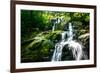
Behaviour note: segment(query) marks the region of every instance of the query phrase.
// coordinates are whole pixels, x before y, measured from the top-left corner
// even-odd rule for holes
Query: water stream
[[[59,42],[55,44],[55,48],[51,61],[61,61],[62,55],[62,51],[65,45],[68,45],[69,48],[68,49],[72,51],[72,54],[76,61],[77,60],[81,60],[81,59],[83,55],[82,45],[74,40],[73,39],[73,30],[72,25],[73,24],[69,23],[69,29],[68,27],[69,31],[63,31],[61,34],[62,37],[60,42]],[[66,38],[66,36],[67,34],[68,38]],[[66,57],[67,57],[67,56],[66,55]]]
[[[55,29],[55,22],[52,28],[52,33]]]

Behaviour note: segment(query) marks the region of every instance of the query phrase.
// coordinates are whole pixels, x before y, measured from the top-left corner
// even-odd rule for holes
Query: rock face
[[[84,49],[85,53],[86,54],[88,59],[89,59],[90,54],[89,56],[90,51],[89,53],[90,48],[89,50],[90,47],[88,46],[90,46],[89,41],[90,41],[90,37],[89,33],[86,33],[80,36],[79,37],[79,38],[82,43],[84,47],[83,51]]]
[[[21,61],[24,62],[38,62],[43,61],[41,62],[46,61],[50,61],[51,59],[52,54],[54,49],[55,43],[59,41],[61,38],[60,33],[62,32],[60,31],[53,31],[55,32],[47,31],[49,32],[44,32],[37,35],[36,37],[32,38],[32,40],[29,40],[26,44],[26,41],[24,44],[24,42],[21,44],[22,46],[21,50],[22,49],[21,53],[22,51],[21,57]]]

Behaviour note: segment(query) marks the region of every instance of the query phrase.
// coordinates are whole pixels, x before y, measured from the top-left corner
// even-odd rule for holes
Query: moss
[[[54,49],[55,42],[59,41],[60,39],[60,35],[61,31],[57,30],[59,31],[53,31],[55,32],[50,31],[38,33],[36,36],[36,37],[33,38],[30,42],[28,41],[30,43],[22,45],[21,49],[22,47],[22,51],[21,58],[22,56],[22,61],[25,61],[23,60],[27,61],[31,59],[32,63],[34,61],[39,61],[50,60],[50,52],[51,54],[50,50],[53,49]]]

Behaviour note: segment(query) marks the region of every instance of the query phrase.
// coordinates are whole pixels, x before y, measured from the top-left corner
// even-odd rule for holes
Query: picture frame
[[[51,70],[68,69],[83,68],[87,68],[96,67],[96,6],[92,5],[71,4],[55,3],[38,2],[30,1],[11,1],[11,68],[11,73],[18,72],[37,71]],[[44,42],[48,43],[48,40],[50,41],[53,43],[53,49],[49,48],[50,50],[48,51],[48,44],[47,44],[43,46],[37,44],[33,45],[32,42],[34,43],[34,39],[36,43],[37,42],[37,36],[39,36],[38,38],[43,37],[41,36],[45,37],[42,40],[44,44]],[[70,55],[69,52],[66,52],[67,50],[58,50],[60,44],[62,44],[61,47],[63,44],[63,48],[59,48],[61,49],[66,48],[66,44],[68,49],[69,47],[73,53],[71,53],[75,55],[71,55],[73,57],[66,57],[67,55],[66,53],[67,53]],[[57,37],[58,37],[60,33],[60,41],[55,39],[54,37],[54,39],[50,37],[49,36],[49,34],[55,35],[55,37],[57,33]],[[81,54],[82,50],[83,50],[82,46],[86,48],[85,49],[86,52],[83,57],[83,53]],[[29,32],[33,32],[32,39],[30,40],[28,35],[30,35]],[[23,46],[23,42],[27,45],[26,43],[28,43],[28,48],[26,45],[25,47]],[[73,48],[75,49],[76,47],[76,49],[77,55],[76,53],[72,51]],[[81,39],[79,38],[83,38],[84,36],[85,38],[85,39]],[[40,48],[39,50],[35,50],[33,49],[37,49]],[[83,32],[87,34],[83,35]],[[27,36],[29,40],[27,42]],[[33,48],[37,45],[39,45],[35,48]],[[49,47],[51,47],[50,44],[50,43],[49,43]],[[86,43],[85,46],[82,44]],[[46,26],[41,26],[44,24]],[[63,31],[66,31],[66,33],[64,32],[63,34]],[[39,35],[39,33],[41,33],[40,37]],[[48,22],[43,22],[43,21],[47,21]],[[75,41],[72,40],[75,38]],[[81,58],[81,55],[82,55],[83,58]],[[88,46],[88,50],[86,49]],[[48,36],[49,38],[49,39],[47,39]],[[84,24],[85,22],[86,24],[86,25]],[[65,39],[66,37],[67,39],[67,40]],[[86,39],[85,43],[84,41]],[[65,52],[65,54],[63,54],[64,52]],[[46,39],[44,39],[45,38],[46,36]],[[40,17],[39,15],[40,13]],[[71,17],[72,15],[72,19]],[[51,25],[52,23],[52,27]],[[58,25],[59,23],[59,27]],[[74,29],[75,27],[75,31]],[[64,39],[64,43],[63,41]],[[58,47],[57,45],[58,43]],[[45,47],[45,51],[44,49]],[[77,49],[78,47],[78,51]],[[48,54],[49,52],[49,56]]]

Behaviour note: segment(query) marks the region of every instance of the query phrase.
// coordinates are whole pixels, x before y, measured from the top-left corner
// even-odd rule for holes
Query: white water
[[[63,32],[62,34],[61,32],[62,38],[61,42],[60,42],[55,45],[55,49],[53,54],[52,61],[61,61],[62,54],[62,50],[64,46],[63,43],[64,45],[65,40],[66,32]]]
[[[69,49],[68,47],[68,49],[72,51],[73,56],[75,59],[76,60],[81,60],[83,53],[82,49],[82,45],[75,41],[68,41],[63,44],[64,45],[68,44]]]
[[[72,25],[73,24],[69,23],[69,29],[68,27],[69,31],[67,31],[69,32],[65,31],[61,33],[62,38],[60,42],[55,45],[55,48],[51,61],[61,61],[62,54],[62,50],[64,46],[68,44],[69,49],[68,47],[68,49],[72,51],[72,54],[76,61],[77,60],[81,60],[81,59],[83,55],[82,45],[79,43],[73,40],[73,32]],[[66,39],[66,35],[68,35],[67,42]],[[67,57],[67,56],[66,55],[66,57]]]
[[[65,31],[61,33],[61,37],[62,35],[61,40],[63,42],[64,42],[66,37],[67,32]]]
[[[52,28],[52,33],[55,29],[55,22]]]
[[[73,37],[73,32],[72,25],[73,24],[69,23],[69,28],[68,37],[68,41],[72,41]]]

